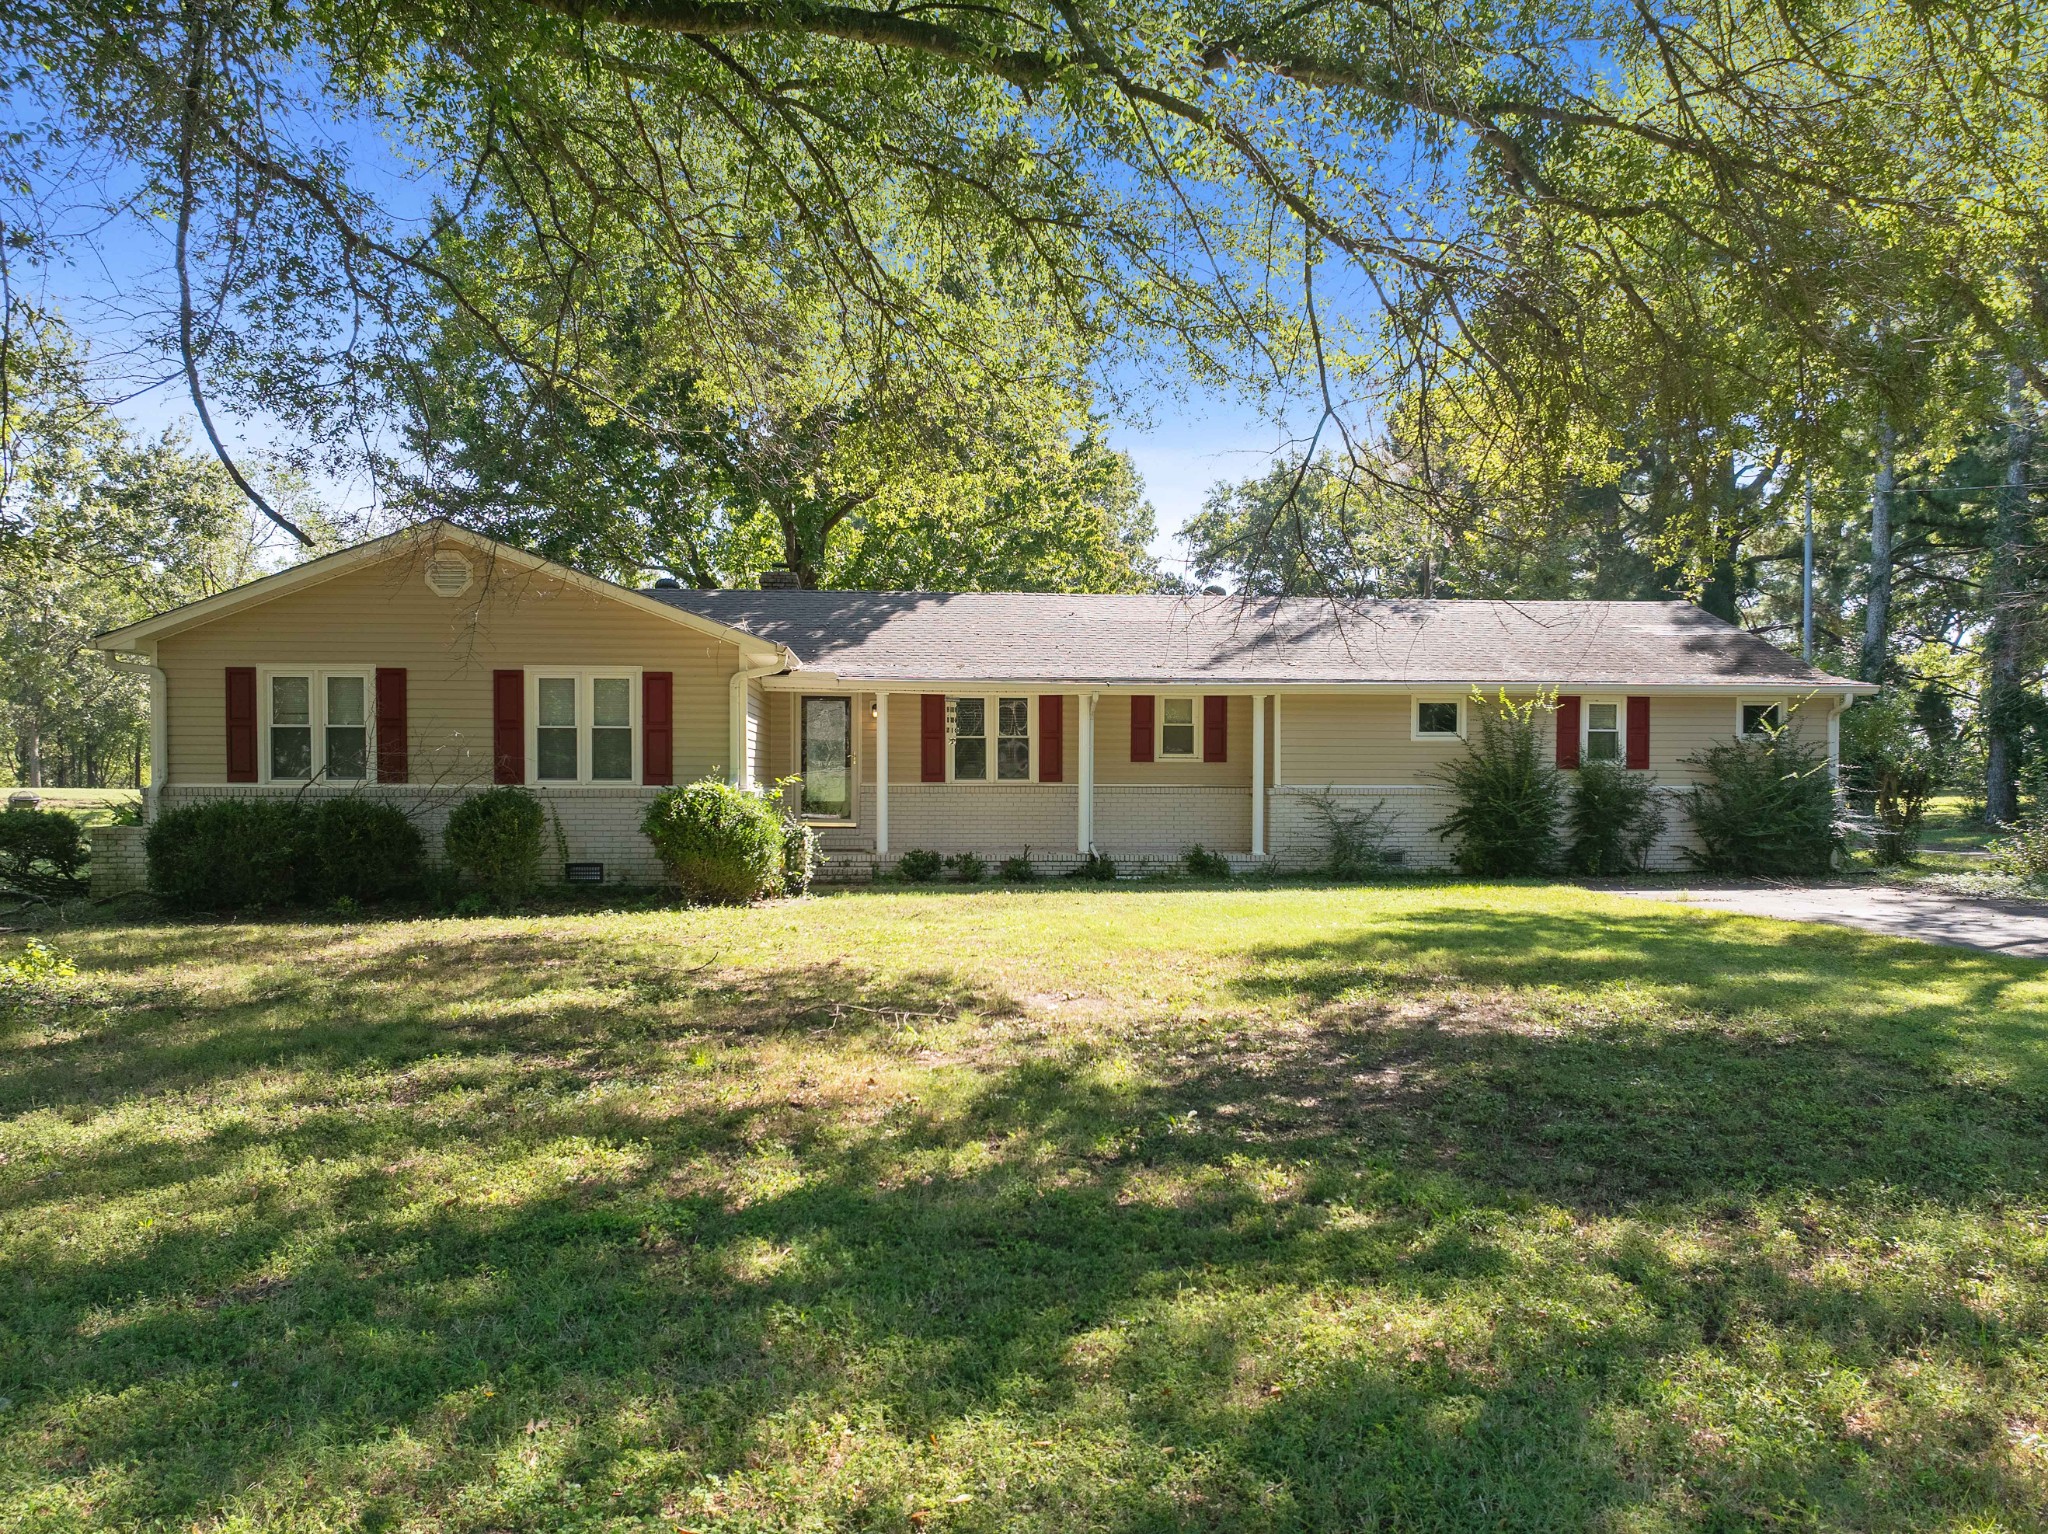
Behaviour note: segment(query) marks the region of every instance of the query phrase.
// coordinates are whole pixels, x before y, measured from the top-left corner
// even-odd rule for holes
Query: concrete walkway
[[[1594,886],[1610,893],[1695,905],[1734,913],[1785,920],[1828,923],[1890,936],[1907,937],[2018,957],[2048,959],[2048,902],[1972,898],[1877,885],[1772,886],[1753,885],[1741,887],[1657,888],[1638,886]]]

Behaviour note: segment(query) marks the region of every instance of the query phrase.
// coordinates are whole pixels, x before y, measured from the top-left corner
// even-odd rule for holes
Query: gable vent
[[[469,589],[473,579],[473,568],[470,561],[460,553],[448,551],[438,551],[429,555],[425,563],[424,577],[427,587],[438,595],[447,598],[457,597]]]

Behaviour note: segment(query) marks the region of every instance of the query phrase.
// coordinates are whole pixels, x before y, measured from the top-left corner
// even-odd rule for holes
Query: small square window
[[[1782,729],[1784,724],[1782,706],[1775,702],[1765,703],[1745,703],[1741,705],[1740,724],[1741,734],[1745,737],[1773,734]]]
[[[1455,702],[1424,701],[1417,703],[1415,733],[1420,736],[1456,737],[1459,733],[1459,704]]]
[[[1191,697],[1170,697],[1162,700],[1159,754],[1166,758],[1193,758],[1196,753],[1195,700]]]

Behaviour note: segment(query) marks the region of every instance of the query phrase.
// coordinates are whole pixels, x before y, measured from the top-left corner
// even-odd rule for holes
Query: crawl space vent
[[[440,551],[429,555],[425,565],[425,581],[430,590],[442,597],[452,598],[460,595],[469,589],[473,578],[473,569],[469,560],[459,553]]]

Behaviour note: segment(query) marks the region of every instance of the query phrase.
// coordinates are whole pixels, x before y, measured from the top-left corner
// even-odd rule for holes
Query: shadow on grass
[[[896,1016],[1018,1011],[985,983],[935,970],[883,986],[837,962],[725,975],[688,959],[600,986],[601,967],[535,984],[549,949],[526,933],[472,942],[406,1016],[383,1014],[438,946],[404,945],[269,982],[260,994],[194,995],[16,1058],[0,1076],[0,1108],[73,1107],[254,1075],[274,1099],[192,1141],[109,1137],[6,1189],[48,1217],[157,1189],[189,1209],[118,1253],[47,1239],[0,1251],[11,1336],[0,1361],[9,1478],[77,1488],[101,1524],[328,1507],[334,1519],[534,1529],[665,1514],[677,1489],[720,1475],[739,1519],[895,1528],[937,1464],[995,1461],[961,1524],[1102,1528],[1578,1528],[1643,1513],[1682,1480],[1690,1522],[1876,1525],[2030,1518],[2038,1482],[1983,1443],[1995,1426],[1946,1402],[1897,1404],[1875,1449],[1836,1419],[1729,1440],[1671,1411],[1674,1378],[1718,1370],[1767,1390],[1774,1348],[1823,1373],[1958,1355],[1986,1374],[2025,1368],[2034,1326],[1971,1298],[1944,1269],[1819,1262],[1817,1238],[1763,1239],[1767,1209],[1813,1199],[1870,1224],[1953,1223],[1965,1262],[2001,1264],[1980,1229],[2003,1200],[2041,1197],[2039,1093],[1961,1083],[1947,1067],[1964,1025],[1912,992],[1939,974],[1990,1007],[2023,969],[1966,955],[1719,937],[1711,953],[1659,918],[1549,917],[1475,910],[1388,917],[1370,934],[1255,949],[1231,983],[1252,1000],[1306,999],[1312,1026],[1157,1030],[1131,1062],[1087,1040],[986,1063],[941,1101],[851,1106],[695,1091],[694,1063],[748,1087],[749,1043],[880,1048]],[[1495,1007],[1393,979],[1417,973],[1524,990],[1633,983],[1708,1019],[1693,1029]],[[609,1152],[608,1170],[478,1202],[446,1195],[451,1168],[541,1165],[571,1143]],[[1776,1010],[1805,1024],[1764,1030],[1743,1019]]]

